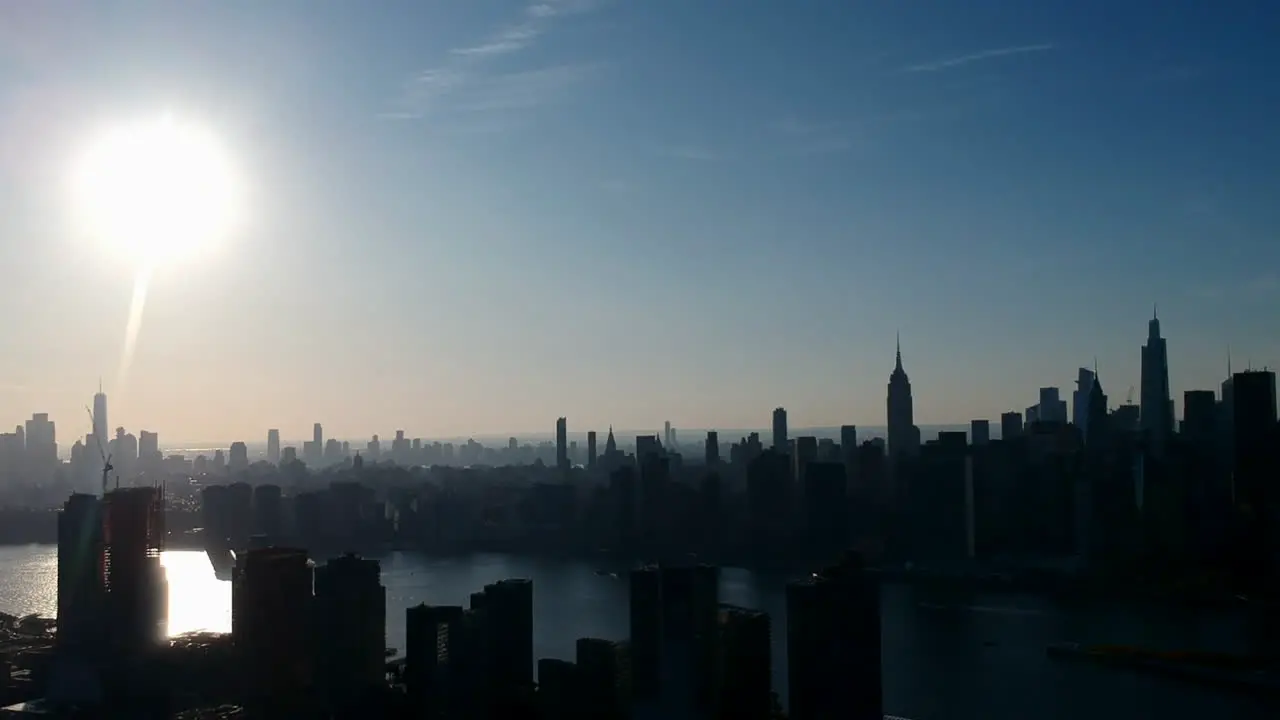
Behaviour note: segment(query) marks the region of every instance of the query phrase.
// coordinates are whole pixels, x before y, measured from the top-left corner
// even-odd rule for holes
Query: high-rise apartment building
[[[847,557],[840,564],[823,570],[806,579],[788,584],[786,592],[789,716],[797,720],[818,720],[822,718],[839,718],[851,720],[880,720],[883,716],[881,654],[880,591],[877,582],[863,570],[860,558]]]
[[[243,690],[247,707],[263,717],[297,717],[306,703],[313,681],[311,602],[313,594],[313,572],[305,549],[267,547],[250,550],[238,556],[232,586],[232,638],[243,674]]]
[[[718,612],[716,632],[716,660],[712,717],[737,720],[769,720],[772,716],[771,625],[769,616],[763,611],[722,604]]]
[[[314,613],[323,637],[316,659],[318,680],[332,707],[348,711],[356,711],[361,700],[385,683],[386,613],[386,588],[381,584],[379,562],[348,553],[316,568],[314,576]]]

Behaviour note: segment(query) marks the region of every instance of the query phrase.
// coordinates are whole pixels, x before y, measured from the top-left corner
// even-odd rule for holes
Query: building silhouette
[[[596,638],[581,638],[576,641],[575,653],[577,698],[575,710],[578,717],[606,720],[619,720],[630,717],[631,693],[631,678],[630,655],[628,643]]]
[[[100,651],[106,629],[103,623],[104,589],[102,583],[103,563],[103,505],[97,495],[76,493],[67,500],[58,518],[57,609],[57,644],[60,651],[81,654],[93,654]]]
[[[1096,376],[1095,371],[1085,368],[1079,368],[1076,383],[1076,388],[1072,394],[1072,403],[1071,422],[1080,429],[1082,433],[1087,435],[1087,428],[1089,416],[1089,401],[1091,396],[1092,386]]]
[[[718,435],[717,431],[708,431],[705,439],[704,456],[704,463],[709,467],[714,467],[720,464],[720,449]]]
[[[712,711],[709,716],[718,720],[769,720],[772,716],[771,624],[769,616],[762,611],[723,604],[718,609],[716,632],[716,654]]]
[[[1141,354],[1140,426],[1145,435],[1150,449],[1157,455],[1163,454],[1173,429],[1173,411],[1169,385],[1167,349],[1166,341],[1161,335],[1158,316],[1154,313],[1148,324],[1148,337]]]
[[[1003,412],[1000,419],[1002,440],[1011,440],[1021,435],[1023,431],[1023,415],[1017,411]]]
[[[314,678],[311,601],[313,594],[313,567],[304,549],[265,546],[239,554],[232,582],[232,636],[241,672],[240,688],[247,709],[257,718],[297,716],[307,708]]]
[[[562,417],[557,419],[556,424],[556,467],[563,472],[568,470],[570,466],[568,451],[567,432],[567,422],[566,418]]]
[[[657,698],[661,691],[661,669],[663,654],[663,634],[662,611],[663,605],[661,572],[655,565],[632,570],[630,574],[629,607],[629,630],[631,641],[631,666],[633,675],[632,688],[637,699],[648,700]]]
[[[887,396],[887,449],[891,461],[906,457],[913,457],[917,453],[920,443],[919,432],[914,423],[913,401],[910,381],[903,367],[900,341],[897,345],[895,367],[890,377]]]
[[[404,678],[411,707],[422,717],[433,718],[445,717],[459,699],[458,694],[450,692],[460,688],[466,678],[462,677],[460,662],[464,653],[459,644],[462,636],[461,627],[466,611],[460,606],[431,606],[423,603],[406,609],[406,638]]]
[[[990,424],[988,420],[982,419],[976,419],[971,421],[970,426],[970,443],[975,446],[982,446],[987,445],[990,441]]]
[[[103,532],[102,581],[105,598],[106,625],[109,629],[111,651],[119,655],[141,655],[161,645],[167,636],[168,597],[166,576],[160,560],[166,534],[163,489],[155,487],[114,488],[103,498]]]
[[[320,690],[327,696],[329,707],[352,711],[385,684],[386,612],[386,590],[381,584],[379,562],[348,553],[333,559],[314,571],[314,597],[315,636],[319,646],[316,651],[316,677]]]
[[[846,556],[839,564],[825,569],[806,579],[789,583],[786,591],[789,717],[795,720],[820,720],[828,718],[855,720],[880,720],[883,716],[881,658],[880,590],[876,581],[866,573],[858,556]]]
[[[92,431],[97,446],[93,448],[95,452],[99,450],[106,452],[111,438],[108,433],[108,421],[107,398],[99,381],[99,388],[93,399],[93,406]]]
[[[778,407],[773,411],[772,422],[772,448],[776,451],[782,453],[789,453],[787,413],[784,408]]]
[[[267,435],[267,462],[273,465],[279,465],[281,460],[281,454],[280,431],[277,429],[269,429]]]

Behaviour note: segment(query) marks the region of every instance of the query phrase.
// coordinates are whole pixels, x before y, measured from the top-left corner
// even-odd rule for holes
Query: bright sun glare
[[[78,167],[76,190],[77,215],[83,230],[115,251],[123,251],[142,268],[150,269],[158,264],[215,245],[227,235],[237,219],[237,184],[228,159],[215,136],[203,127],[167,117],[118,126],[106,132],[91,145]]]

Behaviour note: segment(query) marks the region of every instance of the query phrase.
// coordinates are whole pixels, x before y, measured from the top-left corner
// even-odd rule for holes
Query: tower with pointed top
[[[1141,362],[1140,427],[1154,453],[1162,453],[1173,430],[1172,400],[1169,387],[1166,339],[1161,336],[1160,325],[1157,312],[1153,307],[1153,316],[1148,325],[1149,330],[1146,344],[1142,347]]]
[[[110,452],[109,446],[111,438],[108,432],[107,397],[103,391],[100,379],[98,391],[93,398],[93,415],[92,419],[93,433],[99,446],[103,452]],[[94,453],[98,452],[98,448],[93,448]]]
[[[919,438],[914,424],[913,401],[910,381],[903,367],[901,350],[899,338],[896,344],[896,363],[888,384],[887,405],[887,446],[890,459],[915,455],[919,445]]]
[[[1100,379],[1097,374],[1096,360],[1095,365],[1089,385],[1089,394],[1086,409],[1087,414],[1084,424],[1080,429],[1087,445],[1098,446],[1105,443],[1109,435],[1107,403],[1107,397],[1104,393]]]

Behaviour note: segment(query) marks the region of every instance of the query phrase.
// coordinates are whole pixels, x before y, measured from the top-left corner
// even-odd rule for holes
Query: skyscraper
[[[633,690],[637,698],[647,699],[656,697],[660,691],[663,638],[661,573],[657,567],[650,566],[632,570],[630,574],[629,622],[632,653]]]
[[[304,458],[307,463],[319,464],[324,457],[323,429],[321,423],[314,423],[313,428],[313,439],[309,445],[304,442]]]
[[[98,645],[103,635],[103,588],[101,583],[103,538],[102,503],[96,495],[76,493],[71,496],[58,516],[57,611],[57,643],[60,650],[88,651]]]
[[[847,557],[839,564],[787,585],[786,596],[788,673],[790,717],[800,720],[817,720],[821,718],[839,718],[851,720],[880,720],[883,716],[882,695],[880,591],[877,581],[865,572],[860,557]]]
[[[771,675],[771,625],[769,616],[762,611],[723,604],[719,608],[715,633],[717,650],[715,663],[713,709],[714,717],[739,720],[766,720],[773,717],[771,703],[772,680]]]
[[[787,414],[785,408],[779,407],[773,411],[773,449],[778,452],[783,453],[788,453],[788,433]]]
[[[557,419],[556,424],[556,457],[557,467],[562,471],[567,471],[569,467],[567,436],[567,422],[566,418],[562,417]]]
[[[281,445],[280,447],[280,433],[278,429],[269,429],[267,436],[267,462],[277,466],[280,462]]]
[[[971,421],[970,426],[970,435],[969,440],[972,445],[977,446],[986,446],[990,441],[990,424],[988,420],[982,419],[976,419]]]
[[[269,547],[253,549],[238,557],[232,585],[232,638],[244,676],[243,695],[247,704],[263,716],[296,716],[312,678],[312,655],[309,651],[310,613],[313,591],[313,570],[305,550]]]
[[[1072,393],[1072,423],[1078,427],[1083,435],[1087,435],[1087,426],[1089,414],[1089,400],[1093,383],[1095,378],[1095,372],[1086,368],[1078,368],[1077,389]]]
[[[589,431],[587,435],[587,465],[589,469],[594,469],[597,459],[597,435],[596,431]]]
[[[1168,376],[1167,346],[1165,339],[1161,337],[1158,317],[1154,312],[1149,324],[1148,342],[1142,347],[1141,362],[1140,426],[1145,435],[1152,451],[1158,454],[1162,453],[1173,427],[1172,406]]]
[[[887,405],[887,435],[888,455],[892,459],[902,456],[913,456],[919,445],[919,438],[914,424],[912,391],[908,376],[903,367],[899,341],[896,352],[896,363],[888,384]]]
[[[98,391],[93,398],[93,433],[100,448],[105,452],[110,440],[108,429],[107,397],[103,391],[100,382]]]
[[[847,457],[856,450],[858,443],[857,427],[853,425],[842,425],[840,429],[840,441],[842,453]]]
[[[320,626],[325,628],[325,637],[316,660],[317,674],[334,706],[349,710],[368,692],[384,682],[386,635],[386,591],[380,581],[379,562],[348,553],[314,570],[314,612]]]
[[[1199,449],[1212,449],[1217,437],[1217,425],[1218,413],[1216,393],[1212,390],[1186,390],[1184,394],[1182,436]]]
[[[243,441],[232,442],[229,451],[229,455],[228,468],[231,473],[239,473],[248,469],[248,463],[247,446]]]
[[[1021,413],[1015,411],[1007,412],[1001,414],[1001,440],[1010,440],[1022,434],[1023,426],[1023,419]]]

